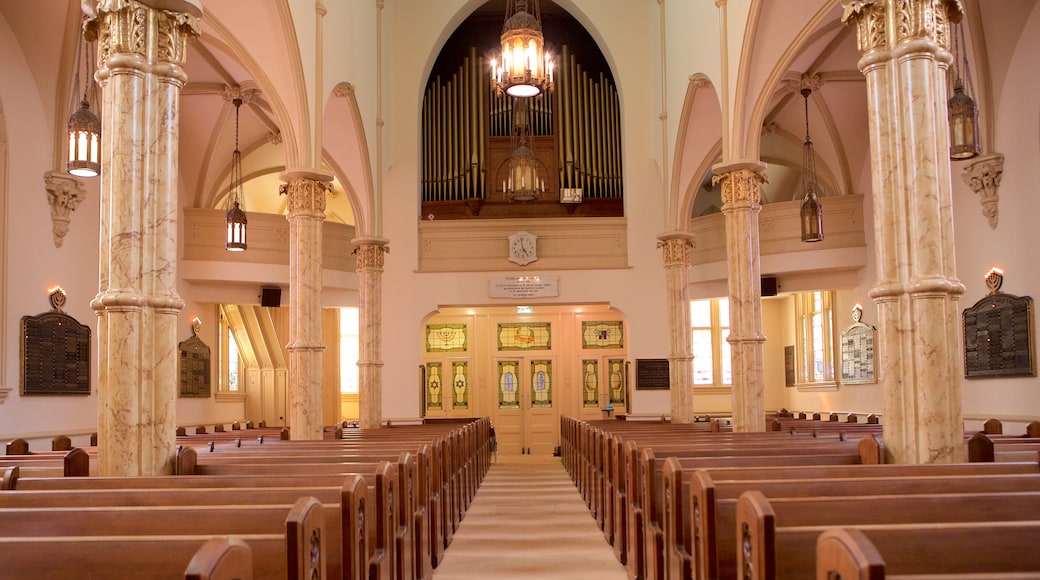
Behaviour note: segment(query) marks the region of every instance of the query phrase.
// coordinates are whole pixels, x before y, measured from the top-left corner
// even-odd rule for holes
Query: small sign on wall
[[[665,390],[670,389],[670,376],[669,363],[668,359],[636,359],[636,388],[639,390]]]

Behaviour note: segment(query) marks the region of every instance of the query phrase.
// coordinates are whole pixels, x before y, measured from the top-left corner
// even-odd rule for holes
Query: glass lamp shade
[[[948,100],[948,117],[950,140],[950,158],[957,160],[971,159],[980,154],[980,148],[978,136],[978,108],[974,100],[964,92],[963,82],[959,79],[954,84],[954,95]]]
[[[501,37],[501,62],[492,61],[492,82],[499,93],[504,92],[510,96],[520,98],[530,98],[553,88],[553,64],[550,56],[544,51],[544,40],[538,16],[527,11],[525,2],[505,20]]]
[[[823,240],[824,236],[823,232],[822,209],[818,198],[813,190],[809,190],[803,201],[800,212],[801,222],[801,242],[818,242]]]
[[[510,161],[510,170],[506,190],[511,201],[531,201],[537,198],[537,192],[544,191],[544,180],[538,175],[536,158],[533,151],[525,145],[521,144],[514,151]]]
[[[240,207],[239,202],[235,200],[226,215],[226,227],[227,233],[226,246],[226,250],[235,252],[247,250],[247,218],[245,213]]]
[[[100,143],[101,123],[97,116],[90,110],[90,105],[87,100],[83,100],[80,108],[71,115],[68,124],[68,147],[69,157],[67,165],[68,172],[79,177],[96,177],[100,172]]]

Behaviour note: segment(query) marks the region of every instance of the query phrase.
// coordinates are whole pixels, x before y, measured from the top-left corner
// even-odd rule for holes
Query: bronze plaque
[[[22,316],[21,369],[21,395],[61,395],[66,394],[89,395],[91,391],[90,380],[90,327],[81,324],[69,315],[59,311],[51,311],[38,316]]]
[[[192,337],[179,343],[179,397],[209,397],[211,392],[210,373],[210,349],[196,334]]]
[[[845,384],[877,383],[875,350],[876,334],[876,329],[861,322],[856,322],[845,330],[841,336],[841,382]]]
[[[669,363],[668,359],[636,359],[636,385],[637,389],[662,389],[666,390],[670,388],[670,380]]]
[[[1036,376],[1032,298],[996,292],[987,296],[963,312],[965,377]]]

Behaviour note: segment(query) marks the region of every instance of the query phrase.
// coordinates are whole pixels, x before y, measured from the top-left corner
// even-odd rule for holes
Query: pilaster
[[[381,355],[382,333],[381,320],[381,299],[382,293],[381,280],[384,262],[384,254],[389,252],[388,240],[380,238],[358,238],[353,241],[355,245],[356,268],[359,278],[359,296],[360,300],[359,313],[359,376],[360,418],[359,423],[361,428],[379,428],[381,424],[381,414],[382,410],[381,395],[382,386],[381,373],[383,363]]]
[[[963,461],[963,426],[961,417],[959,312],[957,302],[964,289],[955,274],[951,174],[946,105],[946,71],[949,61],[949,25],[962,17],[961,3],[956,0],[877,0],[846,3],[843,20],[856,26],[861,54],[859,67],[867,82],[872,181],[875,222],[876,282],[870,293],[879,307],[879,362],[887,461],[899,463],[945,463]]]
[[[766,181],[761,164],[737,164],[724,167],[716,167],[713,182],[722,185],[722,211],[725,216],[726,229],[730,324],[729,342],[731,349],[733,390],[732,397],[733,429],[739,432],[764,431],[764,371],[763,364],[765,336],[762,331],[759,234],[758,217],[761,205],[761,184]]]
[[[325,347],[323,336],[322,291],[322,230],[325,217],[326,198],[331,189],[331,176],[320,172],[290,171],[281,176],[287,182],[281,186],[281,193],[287,196],[287,218],[289,222],[290,272],[290,340],[286,347],[289,355],[288,414],[291,440],[319,440],[323,438],[322,358]]]
[[[696,247],[692,234],[685,232],[670,232],[659,237],[658,248],[662,250],[666,280],[669,333],[669,357],[671,405],[671,422],[676,423],[692,423],[694,419],[694,407],[692,361],[688,286],[690,259],[690,252]]]
[[[85,33],[98,41],[98,66],[96,77],[102,90],[101,205],[99,293],[91,304],[98,316],[99,375],[98,380],[98,472],[104,476],[158,475],[172,473],[175,445],[175,404],[177,389],[177,320],[184,303],[177,293],[177,191],[179,96],[186,79],[184,67],[187,40],[200,34],[197,19],[202,10],[190,2],[167,1],[162,10],[134,0],[111,0],[98,3]],[[187,12],[170,11],[170,7],[182,5]]]

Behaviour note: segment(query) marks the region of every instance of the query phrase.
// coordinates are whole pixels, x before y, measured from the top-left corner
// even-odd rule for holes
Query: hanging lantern
[[[75,71],[72,92],[73,97],[67,131],[68,147],[67,171],[78,177],[94,177],[100,174],[100,167],[101,122],[93,110],[98,110],[96,87],[93,76],[92,56],[94,51],[89,48],[81,32],[78,35]],[[81,73],[83,78],[81,95]]]
[[[978,122],[979,112],[977,104],[970,95],[971,85],[971,74],[965,45],[962,25],[958,23],[953,38],[953,48],[952,65],[949,70],[953,93],[948,102],[948,119],[950,143],[950,158],[956,160],[970,159],[979,155],[981,151],[978,132]]]
[[[228,210],[226,216],[226,250],[237,252],[247,250],[247,218],[243,207],[244,201],[242,178],[241,156],[238,139],[239,135],[239,110],[242,103],[242,98],[236,98],[232,101],[235,107],[235,149],[232,157],[230,187],[228,198]]]
[[[803,165],[802,182],[804,195],[800,213],[801,221],[801,241],[806,242],[818,242],[824,239],[822,210],[816,190],[818,186],[814,148],[810,137],[808,115],[808,99],[812,89],[806,88],[800,91],[805,101],[806,138],[803,148]]]
[[[505,20],[500,38],[501,46],[500,58],[492,61],[492,85],[499,94],[505,93],[512,97],[527,98],[536,96],[543,91],[553,89],[553,63],[549,54],[545,51],[538,0],[507,0]]]

